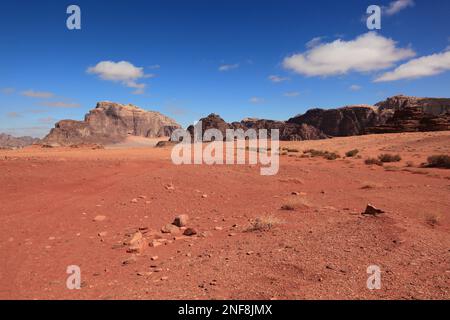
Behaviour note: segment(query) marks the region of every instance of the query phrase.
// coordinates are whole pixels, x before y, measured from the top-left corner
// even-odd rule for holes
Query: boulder
[[[187,225],[189,217],[185,214],[183,214],[176,217],[175,218],[172,224],[178,227],[185,227]]]

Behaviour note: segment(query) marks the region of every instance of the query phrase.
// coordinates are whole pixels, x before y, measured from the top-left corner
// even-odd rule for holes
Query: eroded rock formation
[[[144,110],[132,105],[125,105],[109,102],[99,102],[97,106],[86,115],[84,121],[66,120],[59,121],[46,137],[42,140],[44,144],[57,145],[71,145],[85,143],[99,143],[103,144],[114,143],[122,141],[129,135],[147,137],[155,137],[170,136],[172,131],[181,127],[174,120],[157,112]]]

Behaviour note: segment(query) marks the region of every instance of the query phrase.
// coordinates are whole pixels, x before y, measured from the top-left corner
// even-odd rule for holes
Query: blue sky
[[[419,96],[450,97],[450,28],[448,23],[450,0],[414,0],[279,1],[250,0],[116,1],[5,1],[0,3],[0,131],[18,135],[44,136],[58,119],[80,119],[99,101],[106,100],[134,104],[146,109],[159,111],[172,117],[185,126],[212,112],[219,113],[226,121],[237,121],[245,117],[271,118],[283,120],[314,107],[330,108],[351,104],[367,103],[372,104],[398,93]],[[364,19],[367,7],[373,3],[382,7],[382,29],[375,33],[368,30]],[[67,30],[67,6],[75,4],[81,8],[81,30]]]

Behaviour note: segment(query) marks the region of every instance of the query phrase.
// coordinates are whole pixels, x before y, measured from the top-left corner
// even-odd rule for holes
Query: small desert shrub
[[[407,161],[406,163],[406,167],[410,167],[408,168],[414,167],[414,163],[411,161]]]
[[[425,222],[430,225],[434,227],[435,226],[440,224],[440,215],[434,214],[427,214],[425,217]]]
[[[383,164],[379,159],[373,158],[369,158],[365,160],[365,164],[368,165],[374,165],[383,166]]]
[[[383,186],[383,184],[379,183],[369,182],[365,182],[361,188],[362,189],[371,189],[382,188]]]
[[[324,156],[325,159],[330,160],[335,160],[339,158],[340,158],[339,154],[338,154],[334,152],[326,152]]]
[[[322,150],[309,149],[302,152],[305,154],[309,154],[313,157],[322,157],[328,160],[334,160],[341,157],[335,152],[324,151]]]
[[[356,156],[359,152],[359,150],[357,149],[353,149],[355,150],[351,150],[345,153],[346,157],[352,157]]]
[[[245,230],[246,232],[263,231],[267,231],[278,225],[282,223],[282,222],[279,218],[272,216],[263,216],[257,218],[251,222],[249,227]]]
[[[297,153],[300,151],[298,149],[292,148],[288,148],[284,150],[288,151],[286,152]]]
[[[293,211],[300,208],[309,208],[310,206],[309,202],[304,198],[300,198],[296,197],[297,198],[290,199],[286,201],[285,202],[281,207],[282,210],[289,211]]]
[[[435,155],[428,157],[427,161],[429,162],[426,165],[427,167],[442,168],[450,169],[450,156],[446,155]]]
[[[382,154],[378,156],[378,158],[381,162],[386,163],[398,162],[402,160],[401,159],[400,155],[384,154]]]

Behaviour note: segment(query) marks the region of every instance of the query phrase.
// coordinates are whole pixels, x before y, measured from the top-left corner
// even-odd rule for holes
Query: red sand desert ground
[[[450,132],[363,136],[317,141],[294,142],[282,144],[300,151],[311,148],[338,152],[342,155],[352,149],[359,148],[361,158],[343,158],[332,161],[321,158],[303,158],[301,151],[282,156],[279,175],[262,177],[257,166],[241,165],[217,166],[175,166],[170,161],[170,148],[124,148],[99,150],[62,148],[46,149],[33,147],[18,151],[0,151],[0,295],[1,299],[399,299],[450,299],[450,170],[421,168],[420,164],[433,154],[450,154]],[[162,234],[159,229],[180,214],[189,215],[188,227],[196,228],[198,235],[188,236]],[[146,246],[140,254],[128,253],[124,244],[140,228],[148,243],[158,240],[159,247]],[[400,153],[402,161],[382,167],[365,165],[364,159],[381,153]],[[66,267],[77,264],[81,269],[82,289],[69,291],[66,286]],[[366,287],[368,265],[379,265],[382,272],[382,289],[370,291]],[[369,202],[386,212],[378,217],[360,215]],[[275,224],[266,230],[248,231],[249,227],[256,218]],[[283,205],[292,205],[295,210],[281,210]],[[98,216],[105,216],[104,221],[93,221]]]

